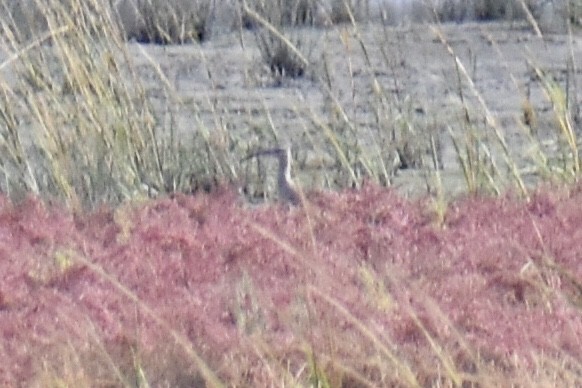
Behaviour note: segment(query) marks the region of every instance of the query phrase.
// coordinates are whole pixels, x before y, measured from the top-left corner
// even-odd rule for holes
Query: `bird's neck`
[[[286,155],[282,155],[279,159],[279,171],[278,178],[279,176],[279,181],[283,183],[292,184],[291,169],[291,162],[290,158]]]

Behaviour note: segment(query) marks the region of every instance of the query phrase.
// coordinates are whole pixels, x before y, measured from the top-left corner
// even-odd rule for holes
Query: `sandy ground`
[[[536,114],[534,129],[549,136],[556,128],[550,103],[531,66],[537,66],[571,94],[579,76],[571,77],[570,55],[577,64],[582,58],[582,39],[581,35],[550,35],[541,40],[523,25],[511,23],[444,25],[440,30],[473,81],[476,88],[471,88],[466,78],[459,81],[454,59],[437,36],[438,28],[426,25],[385,28],[378,24],[360,25],[357,32],[349,26],[340,26],[329,29],[306,29],[291,31],[290,36],[303,42],[315,70],[303,79],[278,81],[273,79],[262,61],[252,32],[216,34],[204,44],[168,47],[146,46],[130,43],[129,48],[139,63],[140,72],[151,79],[151,92],[155,94],[159,79],[144,53],[158,63],[187,109],[178,114],[178,125],[184,132],[193,131],[202,124],[211,130],[221,127],[240,133],[252,144],[263,147],[256,134],[273,127],[280,143],[292,143],[298,162],[297,172],[303,184],[311,188],[331,183],[315,176],[317,171],[309,168],[312,160],[333,161],[333,149],[324,138],[313,117],[328,121],[334,130],[341,130],[330,112],[330,102],[316,80],[318,71],[326,65],[330,73],[332,90],[359,131],[358,136],[370,153],[376,152],[373,139],[386,137],[386,133],[406,123],[417,134],[436,133],[441,143],[442,172],[448,191],[461,192],[464,185],[454,149],[447,131],[448,125],[456,133],[462,133],[464,111],[459,89],[463,91],[471,121],[484,137],[493,139],[492,127],[486,124],[488,111],[510,145],[512,155],[523,169],[529,164],[530,146],[523,128],[523,104],[528,99]],[[392,182],[405,193],[423,192],[426,188],[425,178],[419,169],[398,170]],[[374,82],[378,83],[383,93],[384,111],[378,112],[378,95],[374,91]],[[365,47],[367,56],[362,53],[359,38]],[[499,155],[494,142],[492,153]],[[159,106],[169,104],[163,98]],[[312,137],[306,141],[306,132]]]

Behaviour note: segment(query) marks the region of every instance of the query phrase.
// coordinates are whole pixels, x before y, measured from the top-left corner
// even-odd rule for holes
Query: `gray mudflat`
[[[579,73],[570,63],[573,57],[575,67],[582,57],[582,38],[578,35],[553,35],[538,39],[525,25],[505,23],[471,24],[462,25],[387,27],[377,24],[360,25],[357,32],[349,25],[323,29],[290,30],[289,35],[309,49],[312,67],[305,78],[275,80],[262,60],[252,32],[217,34],[201,45],[165,47],[129,44],[143,77],[151,76],[153,94],[159,81],[142,50],[159,63],[184,108],[177,121],[181,130],[187,132],[203,126],[213,132],[218,126],[239,133],[255,146],[265,146],[257,133],[274,131],[279,142],[291,142],[296,150],[298,173],[303,184],[312,188],[341,182],[322,178],[314,166],[333,167],[334,151],[319,125],[323,122],[336,132],[345,130],[320,82],[319,73],[327,66],[331,83],[331,89],[356,129],[359,145],[370,157],[390,150],[376,140],[388,138],[387,133],[405,126],[420,137],[430,132],[438,136],[445,184],[449,192],[462,192],[464,182],[447,128],[458,134],[466,132],[465,106],[471,125],[489,140],[500,168],[505,168],[492,128],[496,125],[509,145],[512,156],[523,169],[530,165],[530,144],[524,124],[524,103],[528,100],[537,116],[531,127],[550,140],[557,129],[551,103],[533,69],[538,67],[573,97]],[[391,182],[407,194],[426,191],[426,175],[421,167],[396,170]],[[454,58],[437,36],[441,32],[474,84],[474,88],[456,67]],[[535,175],[536,170],[523,170],[524,176]],[[168,103],[162,99],[160,106]]]
[[[220,143],[226,134],[239,142],[231,161],[241,160],[245,151],[290,142],[294,150],[296,176],[306,190],[344,187],[351,185],[333,140],[338,140],[358,178],[372,171],[407,195],[423,194],[434,188],[434,166],[430,144],[432,139],[437,148],[440,171],[446,192],[454,195],[467,190],[450,132],[463,144],[471,130],[487,147],[479,152],[491,154],[493,163],[503,174],[508,171],[498,136],[507,142],[510,156],[527,183],[536,184],[540,175],[532,161],[537,146],[550,154],[559,150],[559,130],[552,102],[534,68],[560,88],[570,103],[573,121],[579,113],[577,89],[582,51],[582,37],[578,31],[571,35],[547,35],[543,39],[536,37],[526,25],[518,23],[479,23],[385,27],[378,23],[358,24],[358,29],[345,25],[323,28],[304,28],[285,31],[292,41],[299,44],[311,63],[304,77],[294,79],[274,77],[262,59],[253,31],[231,31],[214,34],[203,44],[164,46],[127,43],[129,57],[155,108],[161,126],[173,126],[183,136],[202,130],[213,142]],[[244,179],[257,174],[256,167],[240,165],[238,176]],[[535,117],[528,121],[524,117],[524,106],[530,107]],[[498,177],[501,186],[512,187],[511,178]],[[11,84],[10,66],[3,69],[4,78]],[[535,134],[536,142],[528,140],[531,133]]]

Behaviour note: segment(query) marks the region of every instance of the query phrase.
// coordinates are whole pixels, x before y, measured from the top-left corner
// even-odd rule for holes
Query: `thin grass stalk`
[[[232,142],[232,133],[225,127],[224,122],[220,116],[219,112],[222,107],[220,107],[218,98],[214,98],[211,102],[209,94],[207,96],[207,100],[211,109],[212,115],[214,119],[215,131],[219,132],[216,136],[220,137],[226,144],[221,144],[219,151],[215,157],[217,165],[223,177],[236,180],[238,176],[237,170],[235,167],[236,163],[234,162],[233,155],[224,147]],[[210,80],[213,91],[219,89],[215,83],[215,78],[211,72],[212,66],[209,64],[203,51],[201,51],[200,55],[205,66],[208,78]],[[216,153],[215,146],[213,146],[208,135],[208,144],[213,149],[213,153]]]
[[[480,150],[484,153],[486,158],[491,164],[492,173],[489,172],[488,169],[484,168],[481,169],[480,173],[484,175],[490,188],[493,190],[494,194],[498,196],[501,195],[502,190],[495,178],[497,176],[502,176],[499,172],[499,168],[498,168],[489,148],[486,144],[480,143]]]
[[[161,156],[160,141],[157,136],[154,129],[154,125],[146,125],[147,132],[153,149],[155,165],[156,166],[158,183],[159,186],[164,186],[164,179],[163,175],[164,169]],[[154,68],[159,78],[163,82],[166,87],[165,90],[171,93],[172,100],[179,104],[181,103],[181,99],[179,97],[174,91],[174,89],[157,62],[146,52],[142,46],[139,46],[140,52]]]
[[[2,70],[17,60],[22,58],[26,54],[35,49],[36,49],[50,39],[54,39],[65,33],[70,31],[70,26],[65,25],[45,32],[21,49],[17,49],[16,44],[14,48],[16,51],[0,64],[0,70]],[[15,44],[16,38],[9,30],[4,23],[2,23],[3,29],[3,33],[6,33],[8,36],[8,41]]]
[[[562,89],[552,80],[547,77],[539,67],[534,67],[536,74],[542,82],[545,95],[552,104],[555,115],[557,120],[561,135],[566,142],[569,148],[573,158],[572,167],[571,165],[573,176],[575,177],[579,176],[581,167],[576,133],[572,125],[567,104],[566,98]]]
[[[351,96],[353,107],[353,112],[355,116],[356,104],[355,106],[356,88],[355,83],[353,66],[352,55],[350,47],[349,37],[346,29],[341,29],[343,30],[339,31],[340,39],[343,45],[346,52],[346,56],[350,83]]]
[[[550,157],[543,151],[540,139],[532,132],[531,128],[526,127],[522,121],[523,120],[515,120],[528,139],[529,144],[534,150],[532,159],[544,179],[549,179],[553,178],[553,173],[550,164]],[[522,97],[527,102],[529,99],[526,93],[521,86],[516,77],[505,60],[500,48],[495,39],[491,35],[487,33],[487,40],[495,50],[504,69],[510,77],[515,89]],[[535,71],[540,79],[545,79],[545,77],[540,77],[540,69],[528,60],[528,66]]]
[[[243,3],[243,11],[274,35],[278,39],[286,45],[299,59],[305,67],[309,67],[310,65],[309,61],[305,58],[294,44],[280,32],[277,28],[251,9],[245,0]],[[347,124],[352,133],[357,133],[356,128],[352,122],[329,85],[325,81],[322,77],[317,77],[319,83],[323,88],[326,94],[333,102],[335,107],[342,118],[343,122]],[[352,167],[348,170],[352,179],[352,185],[359,187],[359,183]],[[342,151],[339,155],[345,167],[350,166],[348,161],[346,165],[347,158],[344,159],[345,156]],[[336,150],[340,150],[338,141],[334,143]],[[327,132],[326,134],[331,141],[332,137]],[[318,125],[325,130],[325,126]]]
[[[337,361],[333,359],[326,357],[326,361],[327,361],[333,365],[333,367],[339,369],[345,376],[349,376],[351,379],[359,384],[363,387],[373,388],[378,386],[378,384],[372,381],[361,373],[355,370],[351,367]],[[319,357],[325,357],[324,354]]]
[[[15,171],[16,176],[15,181],[11,178],[12,172],[8,170],[5,163],[1,163],[0,166],[7,182],[6,186],[10,197],[12,184],[18,185],[22,181],[27,189],[31,189],[34,194],[39,194],[39,186],[30,161],[24,149],[21,137],[19,133],[17,119],[7,95],[7,91],[12,91],[6,87],[2,87],[3,92],[2,107],[0,110],[0,120],[4,125],[6,129],[6,134],[4,131],[0,132],[0,146],[2,146],[5,152],[2,157],[7,156],[8,161],[13,162],[17,169],[24,167],[24,172]]]
[[[3,167],[8,191],[13,184],[19,186],[21,182],[25,183],[25,187],[38,195],[41,190],[39,183],[30,160],[25,151],[19,131],[16,117],[11,105],[17,99],[9,98],[8,94],[14,97],[14,92],[8,85],[3,82],[2,87],[4,109],[2,109],[2,120],[6,126],[7,132],[2,134],[2,142],[5,146],[10,160],[17,166],[23,166],[25,172],[22,173],[22,181],[17,177],[15,182],[11,176],[13,175]],[[34,50],[50,39],[54,39],[70,30],[69,26],[60,26],[59,28],[45,32],[22,48],[19,48],[16,39],[8,25],[2,21],[2,30],[6,34],[8,42],[12,45],[14,52],[0,64],[0,71],[17,61],[22,59]]]
[[[380,174],[381,174],[378,178],[379,183],[387,186],[391,186],[391,177],[392,173],[397,167],[397,163],[393,163],[390,172],[388,170],[387,165],[384,159],[383,154],[384,151],[373,136],[374,148],[376,153],[376,157],[378,158],[380,166]]]
[[[91,57],[90,49],[83,40],[83,31],[79,34],[69,34],[58,37],[53,40],[58,59],[64,64],[66,84],[70,85],[71,91],[80,93],[82,97],[77,114],[86,114],[89,120],[97,129],[102,128],[102,124],[94,107],[86,103],[94,100],[95,96],[99,99],[103,99],[105,95],[104,91],[106,87],[101,83],[99,78],[92,78],[88,69],[93,64],[89,64],[80,56]],[[61,114],[54,117],[47,116],[41,117],[38,113],[38,106],[47,105],[40,98],[30,103],[33,112],[37,112],[36,116],[39,121],[40,127],[44,129],[45,138],[48,142],[44,142],[48,158],[52,163],[51,174],[57,182],[58,187],[62,189],[69,202],[72,198],[71,191],[72,178],[68,172],[70,155],[79,146],[85,146],[80,144],[73,144],[70,150],[67,144],[71,140],[70,135],[62,133],[54,125],[53,120],[68,120],[66,101],[61,100],[49,90],[48,97],[51,102],[51,109],[57,108],[57,112]],[[65,12],[62,8],[56,7],[55,9],[43,8],[46,13],[47,26],[51,30],[55,29],[59,12]],[[88,133],[82,131],[83,126],[76,124],[75,128],[83,137],[87,137]],[[67,14],[62,20],[69,25],[75,25]],[[103,137],[107,143],[112,144],[114,139]],[[108,133],[101,130],[101,134]]]
[[[444,224],[447,207],[444,194],[444,190],[441,175],[440,173],[441,167],[439,164],[437,152],[437,148],[434,137],[431,133],[430,139],[431,149],[431,155],[433,163],[435,181],[436,191],[436,199],[433,199],[434,204],[435,212],[437,216],[437,224],[442,227]]]
[[[542,179],[549,180],[552,178],[552,172],[548,155],[543,151],[541,143],[539,139],[535,134],[531,127],[527,125],[521,120],[516,120],[518,126],[530,145],[530,149],[527,151],[530,158],[534,165],[529,168],[525,167],[525,171],[533,171],[540,175]]]
[[[136,304],[139,308],[142,311],[152,319],[165,331],[170,334],[173,339],[188,355],[193,361],[208,386],[219,388],[225,386],[194,348],[188,338],[179,333],[171,327],[170,323],[166,321],[162,318],[146,304],[134,293],[105,271],[103,268],[82,256],[74,258],[86,267],[91,271],[110,284],[123,295]]]
[[[542,265],[551,270],[555,270],[575,288],[579,294],[577,299],[578,301],[569,300],[575,305],[582,310],[582,281],[571,271],[556,262],[548,248],[546,243],[543,238],[540,229],[536,220],[530,215],[530,219],[537,238],[542,248],[543,252],[541,263]],[[580,366],[582,369],[582,362]]]
[[[210,129],[203,123],[198,114],[196,116],[197,129],[196,133],[201,135],[205,146],[195,150],[199,154],[205,151],[210,163],[205,167],[215,170],[212,178],[220,180],[225,177],[229,179],[236,179],[238,174],[234,165],[231,154],[221,149],[213,142],[213,138],[221,137],[230,143],[230,133],[222,126],[217,107],[218,101],[215,99],[211,101],[210,97],[206,97],[214,118],[216,131],[221,132],[217,135],[211,133]],[[169,98],[180,106],[184,106],[182,99],[176,92],[157,62],[142,49],[141,50],[142,54],[153,67],[165,86],[165,90],[169,91]],[[152,139],[156,161],[159,160],[157,166],[161,181],[166,167],[160,156],[161,152],[158,137],[152,130],[150,125],[150,138]],[[206,64],[208,78],[211,82],[214,90],[214,79],[204,54],[201,52],[202,61]],[[169,146],[176,147],[175,142],[171,142]],[[172,154],[171,148],[168,153]],[[211,174],[209,170],[207,174]]]
[[[402,376],[407,386],[414,387],[419,387],[421,386],[417,380],[411,368],[405,362],[401,361],[397,355],[392,351],[367,327],[359,320],[346,308],[335,299],[327,295],[315,287],[308,285],[307,289],[309,294],[320,299],[330,305],[344,317],[365,337],[380,351],[395,368],[398,373],[402,373]]]
[[[476,193],[477,190],[475,181],[473,171],[467,158],[463,152],[459,143],[450,125],[447,125],[447,129],[450,137],[452,141],[459,164],[461,167],[467,188],[469,193]]]
[[[50,177],[58,190],[64,195],[67,202],[71,205],[78,205],[77,201],[78,199],[73,188],[68,179],[68,169],[66,164],[65,147],[53,120],[54,108],[47,106],[47,102],[40,96],[37,101],[30,105],[31,112],[36,119],[41,130],[40,137],[38,140],[39,144],[46,153],[46,157],[50,167],[48,170],[50,173]]]
[[[568,62],[571,66],[571,70],[568,74],[568,85],[572,84],[572,88],[567,87],[568,95],[567,101],[569,109],[574,109],[574,117],[579,117],[581,113],[581,108],[577,105],[579,93],[578,90],[578,67],[576,59],[574,52],[574,37],[572,28],[572,24],[569,19],[567,23],[568,39],[568,56],[569,54]],[[568,15],[575,15],[575,10],[573,10],[571,2],[567,2],[567,10]],[[570,92],[571,88],[574,96],[570,96]],[[575,103],[573,107],[571,106],[571,102]],[[570,83],[570,77],[572,80]]]
[[[105,360],[109,367],[114,373],[117,379],[122,383],[124,387],[130,388],[132,385],[125,377],[118,366],[115,363],[111,355],[106,349],[102,341],[97,334],[95,326],[89,317],[86,317],[85,323],[92,329],[86,332],[93,340],[93,342],[97,347],[100,353],[102,353]],[[73,330],[78,329],[76,328],[71,327],[70,329]]]
[[[533,28],[535,33],[538,38],[543,38],[543,35],[536,20],[525,1],[526,0],[519,0],[519,2],[526,16],[526,18],[528,22],[532,27]]]
[[[455,61],[455,67],[458,85],[458,94],[460,98],[462,107],[465,138],[465,146],[464,148],[465,154],[463,166],[466,181],[471,183],[468,184],[469,192],[475,194],[482,185],[480,182],[480,178],[487,170],[482,161],[480,150],[482,142],[480,137],[476,135],[474,127],[471,121],[469,110],[465,98],[462,86],[462,79],[458,64]],[[456,140],[453,140],[455,148],[458,154],[461,147],[458,145]],[[494,161],[491,157],[488,161],[491,165],[494,165]],[[451,126],[447,127],[453,139]]]
[[[489,109],[481,94],[477,89],[472,79],[468,73],[465,67],[448,42],[440,29],[434,27],[430,27],[453,58],[458,70],[462,74],[469,85],[469,87],[473,94],[477,99],[483,110],[487,124],[493,131],[498,142],[501,146],[506,164],[509,167],[513,177],[521,193],[528,199],[528,191],[522,179],[516,164],[510,153],[509,147],[499,127],[495,118]]]
[[[62,62],[68,90],[64,100],[55,94],[59,92],[39,74],[39,84],[45,92],[46,98],[59,114],[54,116],[57,121],[61,120],[73,128],[64,131],[73,131],[78,138],[88,139],[91,143],[76,142],[69,134],[49,135],[54,137],[52,149],[47,149],[47,157],[64,164],[67,159],[76,160],[78,168],[71,171],[72,175],[67,178],[74,187],[79,184],[78,179],[83,179],[84,195],[93,200],[98,197],[97,190],[101,187],[106,196],[129,198],[142,186],[167,187],[164,183],[166,174],[175,174],[172,169],[175,163],[163,161],[162,148],[168,147],[168,143],[156,131],[148,101],[140,81],[132,67],[124,45],[120,43],[111,26],[100,26],[103,33],[95,37],[89,35],[94,29],[87,18],[73,21],[68,15],[59,16],[65,9],[61,6],[49,7],[44,4],[48,27],[54,30],[57,19],[69,25],[80,24],[76,34],[70,34],[53,40],[57,61]],[[134,82],[129,84],[120,78],[119,67],[114,55],[119,52],[126,61],[127,69]],[[35,110],[39,101],[28,101],[28,109]],[[110,57],[102,68],[99,55]],[[78,105],[70,118],[70,105],[74,101]],[[63,150],[58,158],[48,155],[58,149]],[[78,8],[83,12],[94,12],[95,5],[91,3],[92,9]],[[184,153],[166,152],[167,155],[188,155]],[[97,42],[104,33],[107,39]],[[39,69],[50,68],[44,63]],[[60,174],[56,168],[50,168],[56,174]],[[192,163],[182,163],[190,168]],[[52,78],[48,82],[55,83],[56,79]],[[86,168],[78,165],[79,160]],[[165,90],[172,90],[167,84]],[[177,180],[171,176],[167,180]],[[99,57],[95,62],[94,54]],[[63,181],[57,176],[56,181]],[[29,93],[34,96],[39,93]]]
[[[310,376],[309,380],[312,387],[313,386],[323,388],[331,388],[329,381],[325,373],[319,366],[319,364],[311,346],[310,345],[306,351],[308,360],[308,364],[310,371]]]
[[[269,345],[261,338],[257,336],[252,336],[248,341],[257,357],[262,361],[262,365],[267,369],[272,382],[280,381],[282,375],[283,386],[300,386],[299,380],[299,376],[293,376],[288,369],[281,364],[283,360],[282,360],[273,353]],[[274,371],[274,366],[277,370]]]
[[[265,28],[288,47],[293,53],[301,61],[304,66],[309,66],[309,61],[304,56],[290,40],[285,36],[271,23],[250,8],[246,0],[243,0],[242,3],[244,13],[249,16],[263,27]]]
[[[451,379],[455,386],[461,386],[463,381],[461,375],[455,366],[454,362],[449,355],[447,355],[440,345],[436,341],[430,334],[426,328],[422,323],[416,314],[412,309],[408,309],[409,315],[417,327],[418,327],[425,337],[434,353],[440,361],[450,379]]]
[[[264,237],[276,243],[279,247],[296,259],[293,261],[298,268],[310,268],[314,265],[309,265],[304,254],[295,248],[290,244],[279,237],[275,235],[270,231],[250,220],[244,220],[249,226],[259,234]],[[313,275],[316,273],[313,272],[309,275]]]
[[[300,118],[303,130],[301,135],[306,138],[308,142],[316,153],[320,155],[325,153],[321,145],[319,145],[316,141],[307,124],[304,118],[308,112],[300,110],[297,106],[293,106],[293,110],[296,116]],[[330,175],[328,169],[323,169],[319,172],[323,175],[323,180],[329,185],[330,180],[331,182]]]
[[[324,123],[311,111],[312,121],[320,128],[331,143],[340,159],[343,166],[348,172],[350,176],[353,183],[359,186],[358,180],[356,176],[355,172],[348,159],[341,145],[339,140],[336,135],[333,131],[328,125]]]
[[[451,332],[454,339],[468,358],[471,363],[471,367],[475,369],[473,376],[465,376],[461,371],[456,371],[458,376],[463,376],[463,380],[471,380],[471,378],[475,379],[477,377],[481,382],[490,380],[490,378],[484,369],[475,350],[473,350],[467,341],[451,321],[449,317],[445,314],[432,297],[428,295],[423,295],[422,301],[425,308],[435,317],[446,326],[447,330]],[[490,382],[491,386],[494,386],[493,382]]]
[[[442,323],[452,338],[462,351],[463,355],[467,356],[470,363],[470,367],[475,369],[470,375],[457,369],[455,362],[430,333],[418,316],[411,305],[407,303],[402,306],[414,323],[424,335],[436,356],[441,362],[455,386],[462,386],[468,382],[481,383],[487,382],[486,386],[497,386],[498,382],[488,373],[487,366],[479,358],[479,354],[473,349],[459,330],[458,330],[450,319],[443,311],[435,300],[413,284],[407,284],[406,288],[416,296],[415,300],[419,300],[425,310],[429,312],[431,317],[435,318]],[[389,274],[387,278],[389,283],[400,289],[405,287],[394,274]],[[385,297],[391,297],[385,289],[381,289]]]
[[[365,61],[367,72],[372,81],[372,88],[374,91],[376,96],[379,96],[379,102],[386,108],[384,103],[386,96],[382,89],[374,72],[368,51],[362,37],[351,8],[347,2],[343,0],[343,4],[345,8],[356,36],[356,39],[362,51]],[[362,164],[366,170],[366,173],[377,181],[380,181],[375,169],[373,168],[371,159],[365,157],[366,152],[362,152],[363,157],[360,158]],[[352,98],[354,101],[356,92],[352,66],[351,55],[348,55],[348,64],[350,76],[352,93]],[[381,166],[381,170],[384,176],[384,181],[389,182],[389,177],[384,160],[378,151],[378,158]],[[349,42],[347,34],[342,31],[340,35],[341,41],[349,52]],[[371,136],[376,145],[377,143],[376,138]],[[379,118],[376,122],[380,123]]]

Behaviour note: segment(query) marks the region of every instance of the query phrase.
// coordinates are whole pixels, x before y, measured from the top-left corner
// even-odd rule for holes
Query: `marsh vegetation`
[[[0,354],[4,382],[48,386],[264,386],[420,386],[579,385],[582,379],[582,270],[578,251],[580,146],[579,62],[582,57],[581,6],[575,1],[482,1],[388,2],[329,0],[211,2],[33,0],[3,3],[0,16],[0,247],[3,282],[0,288],[0,327],[5,344]],[[276,190],[275,165],[262,158],[245,160],[249,154],[291,143],[295,177],[308,199],[306,207],[290,209],[269,203]],[[266,204],[257,208],[246,205],[259,199]]]

